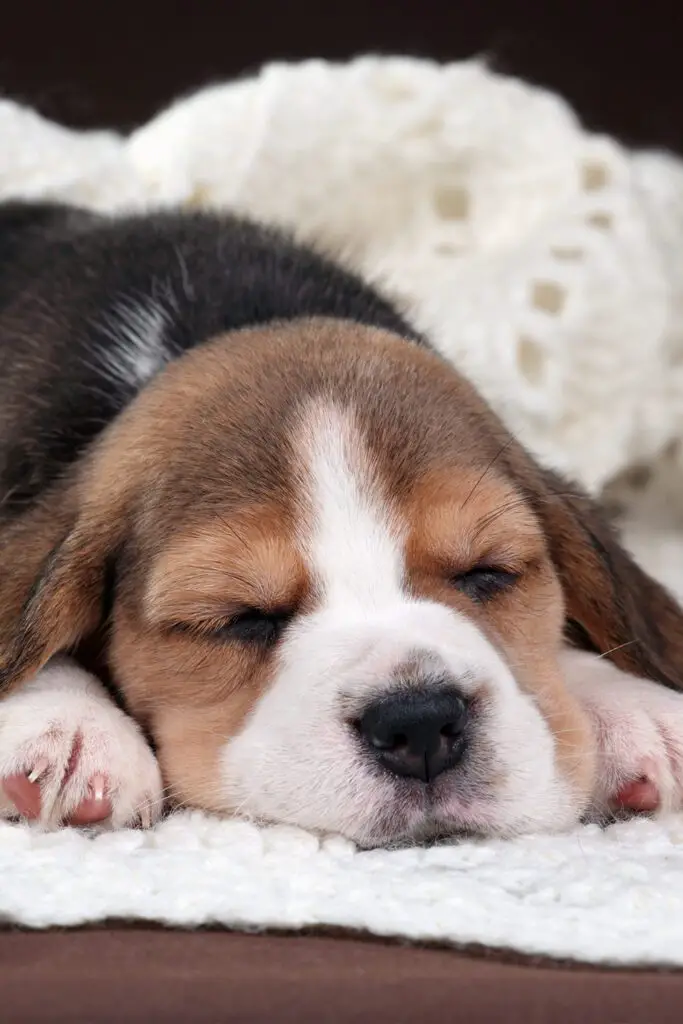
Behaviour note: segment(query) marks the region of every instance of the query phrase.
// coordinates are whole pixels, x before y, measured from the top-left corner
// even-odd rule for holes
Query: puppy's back
[[[268,322],[318,315],[351,319],[420,340],[396,310],[360,279],[279,232],[229,216],[170,212],[124,217],[106,217],[58,204],[9,203],[0,205],[0,492],[3,518],[24,509],[67,468],[169,361],[219,333]]]

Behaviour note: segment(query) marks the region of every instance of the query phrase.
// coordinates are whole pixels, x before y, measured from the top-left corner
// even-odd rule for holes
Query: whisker
[[[516,440],[511,435],[488,464],[481,475],[476,481],[474,485],[462,504],[461,508],[464,508],[468,503],[496,462]]]
[[[607,657],[615,652],[632,645],[640,643],[638,639],[634,638],[597,655],[598,660]]]

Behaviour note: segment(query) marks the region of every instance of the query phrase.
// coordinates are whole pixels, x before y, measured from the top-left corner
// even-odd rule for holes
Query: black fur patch
[[[110,218],[55,204],[0,203],[0,486],[2,519],[21,512],[69,466],[166,363],[218,333],[275,321],[319,315],[347,319],[391,330],[415,341],[421,340],[393,306],[359,278],[279,232],[226,215],[172,213]]]

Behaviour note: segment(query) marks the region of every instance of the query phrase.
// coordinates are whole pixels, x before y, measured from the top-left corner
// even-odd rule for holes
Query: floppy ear
[[[565,598],[568,639],[576,645],[601,653],[620,668],[679,690],[683,690],[683,610],[665,588],[646,573],[624,549],[605,512],[582,492],[555,474],[536,468],[537,479],[526,487],[528,497],[545,529],[552,558],[562,584]]]
[[[80,506],[77,487],[64,482],[56,487],[36,506],[8,524],[0,526],[0,692],[34,674],[55,654],[72,647],[94,630],[102,619],[107,575],[119,538],[121,519],[114,513],[105,518],[102,510]]]

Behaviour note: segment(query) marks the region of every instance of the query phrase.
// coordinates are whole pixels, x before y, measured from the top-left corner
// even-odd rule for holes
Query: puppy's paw
[[[99,681],[66,659],[49,665],[21,689],[0,701],[0,817],[25,817],[39,820],[43,827],[52,829],[64,824],[91,824],[103,822],[112,827],[152,824],[161,814],[163,793],[159,768],[155,757],[136,723],[116,707]]]
[[[568,684],[592,722],[597,750],[597,776],[589,817],[600,818],[619,810],[632,811],[665,812],[683,809],[683,694],[623,672],[605,659],[581,652],[572,652]]]

